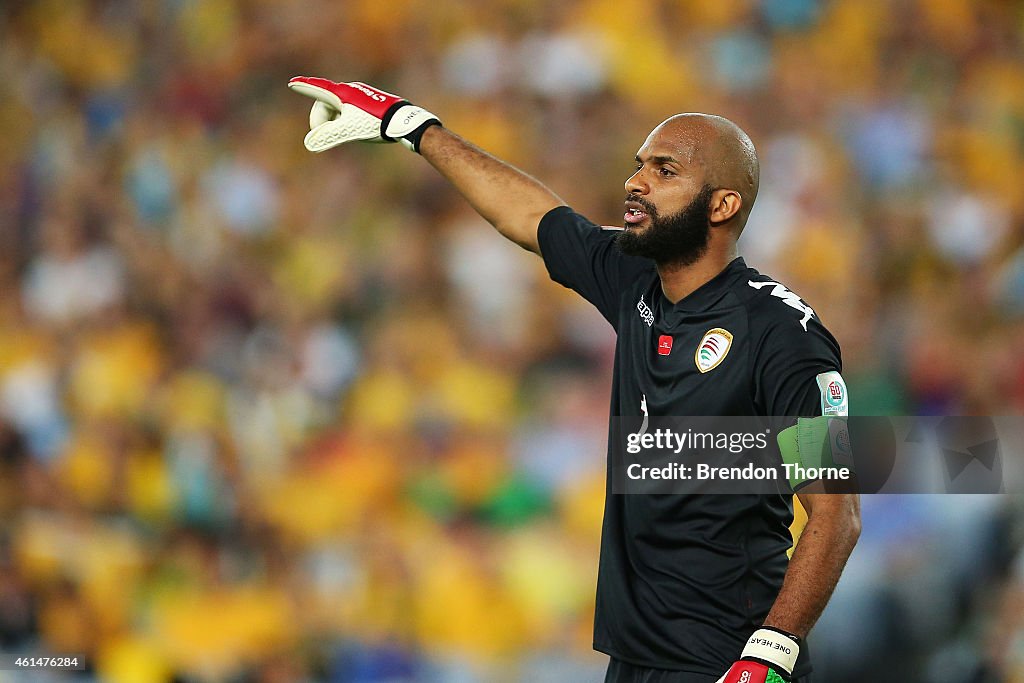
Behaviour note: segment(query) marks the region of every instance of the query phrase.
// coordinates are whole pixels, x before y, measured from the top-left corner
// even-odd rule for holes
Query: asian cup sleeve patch
[[[848,392],[844,381],[839,372],[834,371],[817,374],[815,379],[820,393],[822,416],[848,416],[849,408]]]

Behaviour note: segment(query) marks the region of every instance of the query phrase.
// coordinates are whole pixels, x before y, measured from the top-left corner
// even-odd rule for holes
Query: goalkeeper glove
[[[419,152],[419,143],[424,131],[431,126],[440,124],[439,118],[399,97],[359,82],[340,83],[321,78],[299,76],[291,79],[288,84],[291,89],[316,100],[311,109],[309,119],[311,129],[304,139],[305,148],[313,152],[321,152],[341,144],[354,141],[381,142],[399,142],[413,151]]]
[[[727,673],[719,679],[718,683],[785,683],[791,680],[793,669],[796,663],[800,648],[798,637],[771,627],[762,627],[752,634],[742,652],[739,661],[733,664]]]

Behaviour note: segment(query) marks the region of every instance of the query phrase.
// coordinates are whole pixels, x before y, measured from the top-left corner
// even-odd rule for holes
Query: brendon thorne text
[[[752,462],[744,466],[726,467],[716,467],[706,463],[687,465],[680,463],[671,463],[658,467],[645,467],[635,462],[627,466],[627,476],[633,480],[692,480],[703,481],[716,480],[725,481],[802,480],[851,480],[852,476],[849,467],[806,467],[799,463],[782,463],[777,467],[755,466]]]

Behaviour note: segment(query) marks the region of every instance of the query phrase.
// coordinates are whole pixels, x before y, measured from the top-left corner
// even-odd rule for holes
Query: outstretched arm
[[[565,204],[554,192],[529,175],[494,157],[441,126],[433,126],[424,131],[419,148],[420,154],[438,170],[472,206],[479,214],[496,228],[502,235],[526,249],[539,254],[537,231],[540,220],[551,209]]]
[[[360,82],[340,83],[321,78],[300,76],[291,79],[288,85],[292,90],[316,100],[309,116],[310,130],[304,141],[306,148],[314,152],[321,152],[348,142],[398,142],[422,155],[464,196],[478,213],[494,226],[501,234],[525,248],[539,254],[537,230],[541,218],[550,210],[564,204],[560,198],[534,178],[495,158],[442,127],[436,116],[400,97]]]

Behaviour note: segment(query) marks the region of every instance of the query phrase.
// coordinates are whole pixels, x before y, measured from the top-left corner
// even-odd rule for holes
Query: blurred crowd
[[[1001,0],[568,0],[29,0],[0,3],[0,566],[0,652],[83,652],[90,663],[84,679],[122,683],[189,681],[600,681],[606,659],[589,651],[603,492],[613,331],[586,303],[549,281],[539,260],[500,239],[424,162],[398,147],[361,145],[312,156],[302,146],[309,103],[284,87],[296,73],[369,82],[423,104],[454,130],[539,177],[595,222],[620,225],[624,183],[647,131],[675,111],[710,111],[736,120],[753,138],[763,163],[760,194],[740,246],[748,262],[800,292],[840,341],[855,414],[1022,414],[1024,400],[1024,5]],[[864,499],[864,535],[812,642],[822,682],[1024,681],[1024,561],[1018,496],[869,496]],[[30,680],[1,670],[0,681]]]

